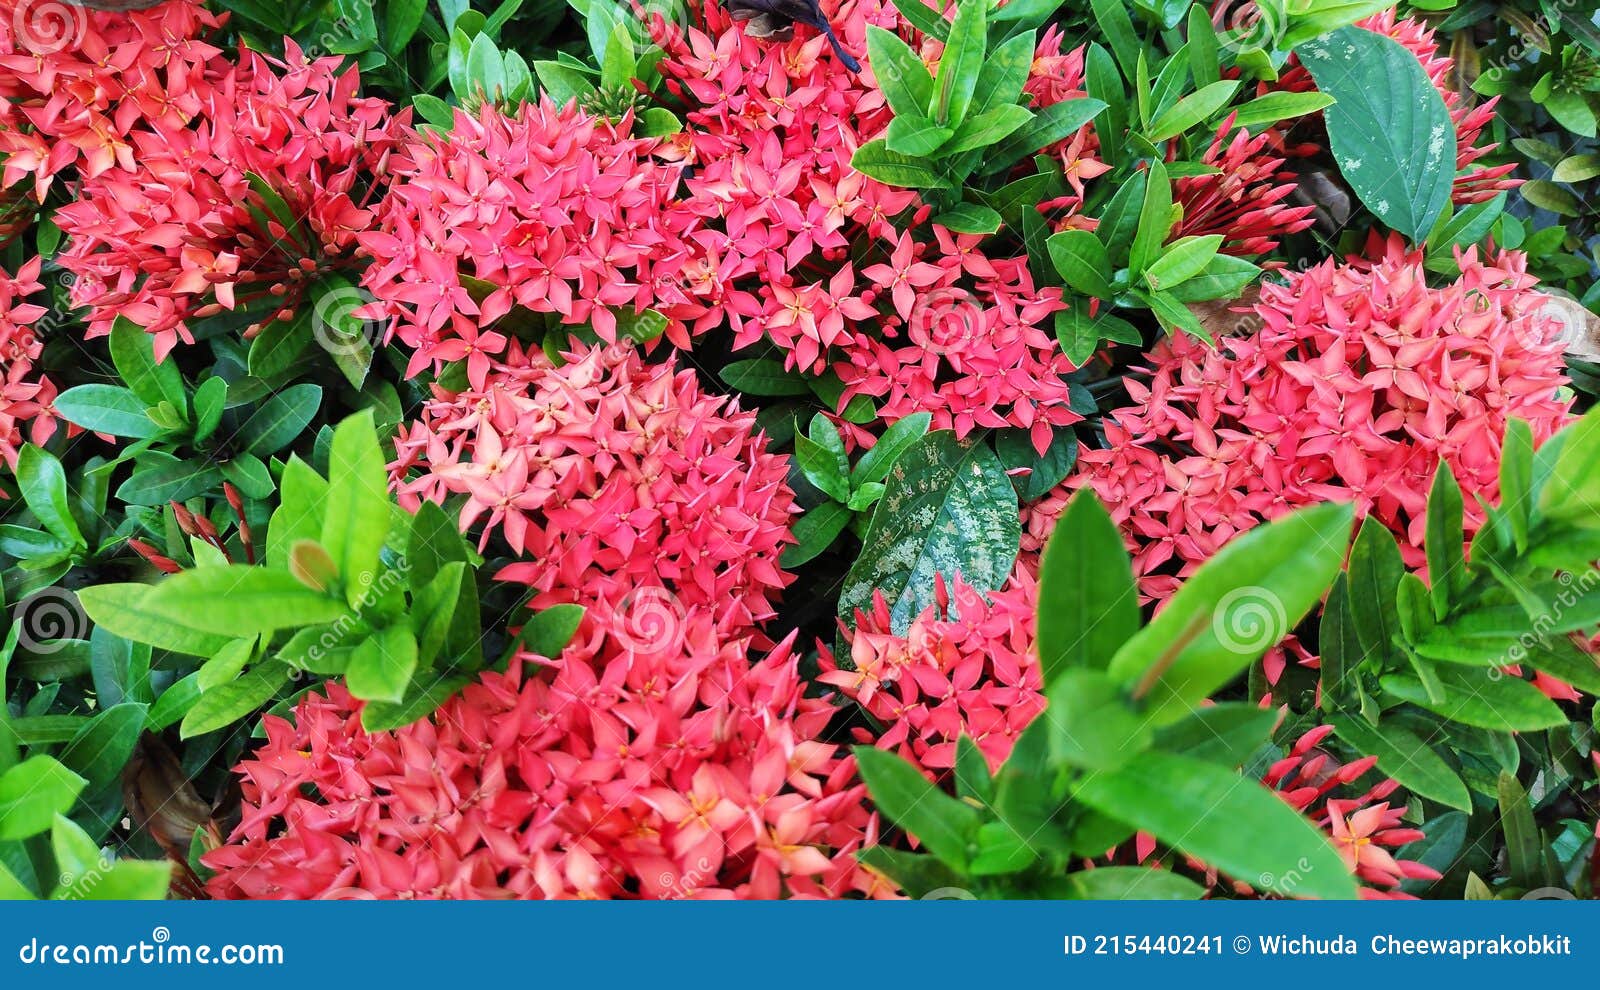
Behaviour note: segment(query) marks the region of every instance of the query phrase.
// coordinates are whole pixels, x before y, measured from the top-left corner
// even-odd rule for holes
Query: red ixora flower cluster
[[[188,322],[238,307],[261,315],[257,325],[299,310],[319,277],[356,268],[356,236],[374,221],[364,202],[395,141],[385,101],[357,97],[357,72],[338,73],[339,57],[310,61],[290,42],[284,62],[249,52],[204,95],[204,111],[191,128],[163,120],[161,128],[131,135],[138,169],[110,168],[84,181],[78,199],[57,211],[56,220],[72,240],[59,262],[79,276],[71,293],[75,304],[89,307],[89,336],[105,335],[120,315],[153,333],[159,358],[181,341],[192,341]]]
[[[708,635],[671,662],[612,661],[594,666],[574,648],[544,671],[528,669],[542,658],[519,657],[505,674],[487,674],[427,719],[395,732],[368,734],[360,729],[359,705],[337,681],[301,700],[293,723],[267,716],[267,742],[241,764],[245,814],[228,843],[203,858],[216,875],[207,886],[214,897],[678,898],[893,895],[881,879],[855,865],[854,852],[877,837],[852,760],[817,738],[833,713],[826,701],[805,698],[796,659],[785,644],[761,661],[750,660],[743,641],[725,642]]]
[[[1359,893],[1363,899],[1415,899],[1398,889],[1404,880],[1439,880],[1441,874],[1420,862],[1399,860],[1389,851],[1424,838],[1422,831],[1403,825],[1406,806],[1391,807],[1385,799],[1399,787],[1396,781],[1385,778],[1355,798],[1336,798],[1327,796],[1336,788],[1355,783],[1378,763],[1377,757],[1367,756],[1342,765],[1319,745],[1333,732],[1332,726],[1321,726],[1303,734],[1284,758],[1270,766],[1262,781],[1330,834],[1334,844],[1353,874],[1364,884]]]
[[[857,728],[857,741],[896,751],[930,774],[939,775],[955,766],[957,741],[963,734],[971,738],[995,770],[1009,755],[1017,737],[1046,706],[1035,645],[1036,579],[1020,566],[1003,589],[984,595],[957,577],[949,586],[936,574],[936,602],[914,620],[904,637],[892,632],[888,607],[879,594],[870,613],[858,614],[854,631],[846,630],[853,670],[842,669],[826,646],[821,647],[819,683],[835,686],[885,727],[879,735]]]
[[[134,171],[141,136],[170,133],[186,126],[203,111],[213,80],[227,69],[220,51],[202,38],[221,26],[221,18],[192,0],[174,0],[145,10],[100,11],[60,0],[14,0],[0,18],[0,157],[4,158],[0,187],[8,188],[31,177],[35,196],[42,202],[56,174],[75,165],[88,178],[115,167]]]
[[[55,385],[34,367],[42,352],[42,343],[35,332],[35,324],[48,313],[45,307],[23,301],[44,287],[39,281],[42,259],[35,257],[24,264],[13,277],[0,270],[0,455],[10,469],[15,470],[18,451],[25,442],[43,444],[54,432],[56,424],[51,409],[56,393]]]
[[[1081,471],[1025,514],[1024,549],[1040,549],[1074,488],[1093,487],[1135,547],[1135,567],[1146,594],[1161,598],[1237,533],[1301,506],[1332,500],[1352,500],[1362,515],[1372,514],[1396,531],[1409,564],[1421,566],[1426,499],[1440,459],[1447,461],[1463,489],[1495,497],[1501,444],[1508,417],[1528,420],[1539,443],[1569,420],[1560,335],[1516,252],[1480,259],[1475,248],[1457,256],[1463,274],[1446,287],[1428,287],[1421,252],[1408,253],[1398,237],[1369,245],[1369,258],[1323,264],[1264,286],[1252,312],[1261,329],[1247,336],[1223,338],[1215,349],[1185,337],[1173,337],[1154,350],[1149,384],[1126,380],[1133,405],[1116,410],[1106,422],[1107,447],[1082,452]],[[1472,503],[1465,511],[1469,532],[1482,522],[1482,510]]]
[[[706,3],[693,30],[657,32],[666,54],[658,66],[671,90],[691,106],[679,142],[693,167],[684,208],[701,218],[683,278],[691,303],[675,313],[698,330],[728,324],[738,348],[769,340],[783,349],[787,365],[817,374],[831,368],[844,384],[841,404],[861,395],[878,400],[878,416],[888,423],[920,410],[932,413],[935,428],[1017,427],[1030,430],[1042,451],[1055,427],[1077,422],[1065,376],[1073,370],[1050,333],[1037,326],[1061,306],[1058,289],[1035,287],[1023,258],[989,259],[978,247],[981,237],[955,235],[927,222],[928,210],[913,192],[886,187],[849,167],[854,150],[886,129],[892,114],[868,67],[859,75],[840,71],[822,35],[775,44],[747,36],[716,3]],[[828,15],[847,50],[863,50],[868,24],[908,33],[891,7],[846,0]]]
[[[673,364],[648,364],[628,345],[593,348],[558,368],[541,352],[526,354],[513,342],[504,361],[491,365],[484,389],[451,394],[436,387],[436,396],[395,439],[399,460],[391,467],[403,506],[465,493],[460,522],[464,530],[482,522],[484,543],[497,531],[521,560],[504,568],[497,577],[530,585],[537,593],[536,608],[564,600],[619,608],[633,625],[676,622],[686,613],[706,612],[725,636],[744,636],[773,613],[771,600],[790,579],[776,563],[790,536],[793,495],[786,482],[787,458],[766,451],[752,414],[701,390],[692,371],[676,372]],[[660,585],[671,591],[653,602],[641,598],[639,589]]]
[[[607,342],[617,339],[617,309],[629,315],[651,308],[672,310],[686,299],[676,282],[688,251],[681,238],[696,219],[673,206],[683,166],[672,148],[658,139],[631,137],[632,118],[613,124],[570,106],[557,110],[546,100],[509,117],[487,104],[476,117],[458,111],[450,134],[416,136],[391,163],[395,181],[381,207],[378,227],[360,238],[365,252],[376,258],[363,283],[381,302],[368,310],[396,317],[396,333],[413,353],[410,373],[467,357],[473,386],[482,389],[486,361],[504,349],[506,336],[489,328],[514,308],[556,315],[564,325],[590,325]],[[670,327],[667,335],[679,346],[689,344],[681,327]]]

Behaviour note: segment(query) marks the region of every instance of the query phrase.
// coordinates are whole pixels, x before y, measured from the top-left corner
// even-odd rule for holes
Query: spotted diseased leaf
[[[880,591],[890,607],[892,628],[903,635],[913,619],[934,601],[936,572],[948,580],[959,573],[967,583],[981,590],[997,589],[1008,577],[1019,549],[1018,500],[1004,465],[987,445],[976,440],[959,441],[951,431],[937,431],[922,438],[895,462],[863,543],[862,551],[849,572],[839,602],[839,616],[853,624],[855,611],[871,609],[874,591]]]
[[[1359,27],[1345,27],[1300,45],[1296,52],[1313,76],[1319,90],[1337,101],[1324,112],[1333,154],[1347,183],[1380,220],[1415,241],[1423,240],[1447,205],[1455,175],[1456,135],[1448,110],[1415,56],[1393,39]]]

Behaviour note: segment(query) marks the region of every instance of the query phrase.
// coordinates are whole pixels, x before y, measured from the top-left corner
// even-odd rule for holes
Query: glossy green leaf
[[[970,860],[971,846],[976,841],[980,820],[977,810],[970,805],[946,794],[923,776],[918,769],[898,755],[868,746],[858,746],[853,749],[861,776],[876,807],[891,822],[915,836],[930,853],[949,866],[962,870]]]
[[[1424,741],[1398,723],[1383,722],[1376,726],[1357,716],[1335,716],[1330,720],[1338,737],[1359,753],[1378,757],[1378,770],[1418,795],[1466,811],[1471,811],[1471,796],[1457,773]]]
[[[1048,687],[1063,671],[1074,668],[1104,669],[1120,648],[1140,630],[1139,602],[1129,555],[1117,528],[1094,493],[1079,492],[1068,504],[1043,552],[1039,575],[1038,649],[1044,682]]]

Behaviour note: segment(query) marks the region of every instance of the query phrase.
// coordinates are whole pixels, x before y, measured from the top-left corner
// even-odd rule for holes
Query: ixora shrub
[[[1593,182],[1593,28],[1561,11],[1542,25],[1443,2],[836,0],[774,12],[740,0],[571,0],[569,13],[511,2],[161,0],[138,5],[15,3],[0,26],[0,897],[45,898],[1263,898],[1595,896],[1599,889],[1600,419],[1590,303],[1600,296],[1581,190]]]

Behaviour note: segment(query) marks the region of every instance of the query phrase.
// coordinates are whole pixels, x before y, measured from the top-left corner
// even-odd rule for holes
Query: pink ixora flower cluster
[[[748,658],[744,641],[701,644],[672,664],[612,662],[594,666],[574,648],[544,671],[531,670],[542,658],[520,657],[505,674],[489,673],[426,719],[398,731],[367,734],[360,729],[359,706],[336,681],[300,701],[293,723],[267,716],[267,742],[241,764],[245,813],[228,844],[206,855],[212,896],[231,898],[596,898],[836,897],[852,891],[887,897],[894,891],[854,862],[854,853],[877,834],[851,759],[817,738],[833,713],[825,701],[805,698],[796,659],[784,645],[759,662]]]
[[[356,71],[338,72],[338,57],[309,61],[291,42],[283,63],[249,51],[203,96],[203,112],[190,127],[177,120],[132,135],[134,168],[110,168],[85,181],[77,199],[58,210],[56,220],[71,239],[60,263],[78,276],[71,295],[75,304],[89,307],[89,336],[108,334],[116,317],[125,316],[155,336],[158,357],[191,336],[188,322],[238,307],[261,314],[257,325],[309,305],[309,287],[325,274],[355,269],[358,234],[373,223],[365,202],[395,142],[385,101],[358,97]]]
[[[1270,766],[1262,781],[1327,831],[1351,871],[1364,885],[1360,892],[1363,899],[1411,899],[1398,889],[1404,880],[1440,880],[1440,873],[1419,862],[1399,860],[1390,851],[1424,838],[1422,831],[1403,825],[1406,806],[1391,807],[1385,799],[1399,787],[1396,781],[1384,778],[1355,798],[1328,797],[1336,788],[1353,784],[1375,767],[1378,758],[1369,756],[1342,764],[1319,745],[1333,732],[1332,726],[1321,726],[1302,735],[1284,758]]]
[[[977,428],[1011,426],[1030,430],[1042,450],[1055,427],[1076,423],[1065,376],[1073,370],[1050,333],[1037,327],[1061,306],[1058,289],[1035,287],[1023,258],[988,259],[975,236],[958,236],[933,225],[915,193],[882,185],[849,167],[853,153],[887,127],[892,115],[868,67],[859,75],[841,71],[824,37],[812,35],[780,45],[750,37],[716,3],[707,3],[689,32],[661,31],[665,56],[659,66],[669,88],[691,106],[679,142],[693,169],[684,206],[700,218],[683,278],[690,303],[673,313],[700,330],[728,324],[738,348],[769,340],[782,349],[789,366],[817,374],[832,369],[844,384],[841,403],[863,395],[878,401],[878,417],[890,422],[920,410],[932,413],[935,426],[965,434]],[[913,35],[889,6],[846,0],[827,13],[846,48],[860,51],[868,24]]]
[[[1230,114],[1200,161],[1216,168],[1218,172],[1177,178],[1173,184],[1173,199],[1182,209],[1174,237],[1223,235],[1222,252],[1246,257],[1275,250],[1281,237],[1308,229],[1314,222],[1315,205],[1292,206],[1284,201],[1296,191],[1295,176],[1283,169],[1285,158],[1272,152],[1275,135],[1268,131],[1253,135],[1245,128],[1235,128]]]
[[[1132,405],[1116,410],[1106,422],[1107,447],[1082,452],[1080,472],[1025,513],[1024,549],[1040,549],[1074,488],[1092,487],[1106,503],[1133,545],[1145,593],[1160,598],[1237,533],[1303,505],[1348,499],[1395,530],[1410,565],[1421,566],[1426,496],[1441,458],[1449,463],[1462,488],[1494,499],[1501,445],[1508,417],[1525,419],[1539,443],[1569,420],[1570,400],[1563,397],[1562,342],[1518,253],[1480,258],[1474,248],[1459,256],[1461,277],[1438,289],[1428,286],[1421,256],[1394,239],[1372,243],[1368,258],[1322,264],[1263,286],[1252,316],[1261,329],[1247,336],[1223,338],[1215,349],[1185,337],[1172,337],[1152,352],[1149,384],[1127,380]],[[1467,505],[1469,531],[1482,521],[1481,509]]]
[[[13,0],[0,18],[0,157],[4,157],[0,188],[33,179],[33,194],[42,202],[55,176],[74,165],[88,178],[115,167],[134,170],[141,136],[171,133],[188,125],[202,110],[213,80],[225,69],[220,50],[203,39],[221,26],[221,18],[192,0],[174,0],[145,10],[101,11],[61,0]]]
[[[854,631],[848,631],[850,669],[842,668],[825,645],[821,649],[819,682],[837,687],[884,727],[880,735],[858,728],[857,741],[896,751],[930,774],[941,775],[955,765],[957,741],[963,734],[971,738],[995,769],[1008,757],[1018,735],[1046,707],[1035,645],[1036,581],[1029,572],[1019,567],[1005,587],[985,595],[958,578],[948,585],[936,574],[936,603],[916,618],[904,637],[891,632],[888,607],[879,595],[871,612],[857,615]]]
[[[0,270],[0,456],[14,472],[19,449],[25,442],[44,443],[54,432],[56,424],[51,409],[57,390],[48,378],[34,368],[44,347],[35,332],[35,324],[48,313],[44,306],[26,303],[25,299],[44,288],[39,281],[42,260],[34,256],[13,277]]]
[[[791,579],[777,567],[779,554],[793,539],[788,528],[794,497],[786,482],[787,458],[766,451],[753,415],[701,390],[692,371],[676,371],[673,363],[648,364],[626,344],[593,348],[558,367],[541,352],[526,355],[516,343],[486,373],[486,387],[453,394],[441,390],[395,438],[399,459],[392,467],[402,506],[464,493],[461,527],[483,526],[482,543],[497,532],[520,558],[497,575],[534,588],[536,608],[563,600],[624,610],[632,595],[636,612],[649,604],[636,599],[642,587],[665,586],[675,615],[704,611],[723,635],[744,636],[772,614],[771,599]]]
[[[505,349],[506,335],[492,327],[516,307],[524,314],[554,314],[563,325],[589,325],[606,341],[616,340],[618,311],[628,316],[649,308],[672,310],[686,299],[677,282],[688,249],[681,240],[696,218],[674,207],[683,167],[673,147],[657,139],[630,136],[632,119],[613,124],[570,106],[557,110],[547,100],[507,116],[488,104],[475,117],[458,111],[451,133],[414,136],[391,163],[395,181],[380,209],[377,228],[362,236],[363,249],[376,259],[362,281],[381,303],[369,309],[396,318],[396,334],[413,353],[411,372],[467,358],[474,388],[482,388],[487,359]],[[670,327],[667,335],[682,347],[689,344],[681,327]]]

